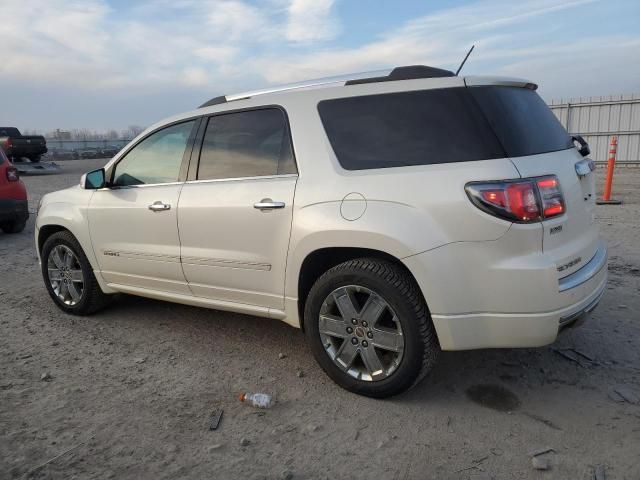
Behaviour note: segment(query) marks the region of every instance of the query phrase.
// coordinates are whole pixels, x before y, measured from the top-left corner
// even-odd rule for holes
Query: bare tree
[[[120,137],[119,136],[118,132],[114,129],[111,129],[107,131],[105,135],[105,139],[112,140],[116,140]]]
[[[130,125],[128,128],[122,131],[122,137],[125,138],[130,139],[135,137],[144,131],[144,127],[143,127],[136,125]]]
[[[90,140],[94,139],[94,133],[89,130],[89,129],[84,128],[82,129],[75,129],[71,130],[71,135],[72,139],[77,140]]]

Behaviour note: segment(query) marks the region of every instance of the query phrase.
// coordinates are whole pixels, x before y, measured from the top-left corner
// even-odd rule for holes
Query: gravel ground
[[[432,375],[406,395],[383,401],[354,396],[334,385],[314,363],[301,332],[277,321],[122,296],[108,309],[92,317],[78,318],[62,314],[53,304],[43,286],[33,247],[33,217],[24,233],[0,237],[0,478],[268,478],[491,479],[592,479],[596,468],[609,479],[640,479],[640,283],[640,168],[619,168],[613,193],[625,202],[622,206],[598,206],[598,219],[611,248],[609,289],[598,308],[581,328],[566,331],[553,346],[535,349],[446,352]],[[33,209],[42,194],[77,183],[80,174],[105,163],[99,160],[61,162],[64,174],[25,178]],[[278,405],[260,412],[239,402],[236,397],[244,390],[275,393]],[[207,426],[213,409],[225,409],[219,430],[211,432]],[[537,457],[536,464],[549,470],[534,470],[530,453],[543,449],[553,449]]]

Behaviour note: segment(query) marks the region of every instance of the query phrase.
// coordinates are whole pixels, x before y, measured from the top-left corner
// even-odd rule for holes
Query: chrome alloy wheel
[[[52,289],[60,301],[67,305],[72,306],[77,304],[81,299],[84,287],[84,280],[82,270],[78,259],[71,249],[65,245],[59,244],[51,250],[47,259],[47,268],[48,278]]]
[[[321,306],[319,318],[319,331],[322,343],[327,354],[339,368],[354,378],[365,381],[378,381],[389,377],[397,368],[402,360],[404,349],[404,337],[400,322],[390,305],[376,292],[362,286],[351,285],[337,288],[328,295]]]

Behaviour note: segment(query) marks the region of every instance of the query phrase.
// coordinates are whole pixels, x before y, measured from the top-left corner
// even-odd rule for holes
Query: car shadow
[[[592,328],[587,325],[580,329],[569,329],[561,334],[557,342],[547,347],[519,349],[501,349],[449,352],[443,352],[434,370],[419,384],[408,392],[388,400],[407,405],[448,405],[473,403],[500,411],[526,409],[526,399],[532,396],[541,396],[552,402],[560,387],[571,387],[580,390],[591,390],[595,388],[590,378],[607,368],[600,360],[616,356],[598,338]],[[99,315],[108,323],[126,325],[144,329],[150,337],[173,342],[175,349],[189,349],[196,356],[199,348],[190,343],[195,334],[200,338],[224,338],[227,349],[250,348],[256,349],[260,345],[259,354],[269,357],[257,359],[265,365],[277,364],[278,355],[284,351],[297,364],[309,370],[308,380],[318,388],[331,389],[338,395],[344,395],[340,388],[329,381],[313,359],[306,345],[303,332],[279,321],[247,315],[175,304],[126,295],[118,295],[111,306]]]

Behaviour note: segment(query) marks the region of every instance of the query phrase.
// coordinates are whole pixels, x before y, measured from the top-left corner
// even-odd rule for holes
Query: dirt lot
[[[0,478],[292,478],[465,479],[592,479],[597,465],[605,469],[607,479],[640,479],[640,466],[640,288],[640,168],[620,168],[614,190],[624,205],[598,207],[598,219],[611,248],[610,286],[599,307],[582,328],[566,331],[553,346],[536,349],[479,351],[444,353],[436,371],[412,392],[384,402],[355,396],[334,385],[314,363],[301,332],[276,321],[122,296],[108,309],[88,319],[61,314],[45,292],[33,247],[33,217],[22,235],[0,235]],[[64,174],[25,178],[33,209],[41,194],[77,183],[81,173],[103,164],[102,160],[61,162]],[[243,390],[270,392],[277,396],[277,406],[261,412],[239,403],[236,396]],[[554,450],[539,457],[550,461],[550,471],[533,470],[529,453],[546,447]],[[218,431],[208,430],[210,413],[220,407],[225,413]],[[40,381],[45,371],[52,379]]]

